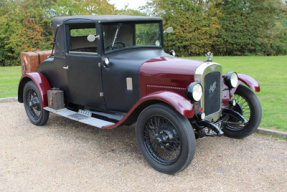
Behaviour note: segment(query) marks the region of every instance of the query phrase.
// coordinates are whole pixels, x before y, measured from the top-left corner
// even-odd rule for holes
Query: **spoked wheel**
[[[162,116],[152,116],[152,117],[148,119],[144,127],[144,134],[143,132],[144,142],[145,146],[149,154],[156,160],[160,163],[164,165],[171,165],[177,160],[181,153],[181,142],[178,131],[171,121]]]
[[[49,117],[49,112],[44,110],[43,111],[42,104],[39,92],[35,84],[31,81],[25,85],[23,95],[24,101],[24,105],[26,113],[29,119],[33,124],[38,125],[44,125],[47,121]]]
[[[245,118],[247,122],[245,123],[234,118],[230,117],[227,119],[223,121],[225,121],[225,125],[223,129],[225,135],[230,137],[237,138],[242,138],[246,137],[250,135],[257,129],[260,124],[262,115],[262,111],[260,102],[254,92],[247,87],[242,85],[240,85],[237,89],[233,97],[236,101],[237,103],[235,107],[232,109],[239,113]]]
[[[138,119],[136,128],[136,132],[137,140],[139,148],[145,159],[153,168],[160,172],[168,174],[174,174],[186,168],[191,162],[194,156],[195,152],[195,138],[193,130],[188,120],[173,109],[169,106],[164,104],[156,104],[150,106],[143,110]]]

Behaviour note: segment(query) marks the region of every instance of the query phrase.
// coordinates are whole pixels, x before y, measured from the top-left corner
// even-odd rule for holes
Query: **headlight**
[[[199,101],[202,97],[203,91],[202,87],[199,83],[193,82],[195,83],[192,83],[188,86],[186,90],[186,94],[189,100],[190,99],[193,103],[195,100],[195,102]]]
[[[238,76],[236,72],[229,72],[229,74],[228,72],[224,78],[224,83],[230,88],[235,88],[238,84]]]

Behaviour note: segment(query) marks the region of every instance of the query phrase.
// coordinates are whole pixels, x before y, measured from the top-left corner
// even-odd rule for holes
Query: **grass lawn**
[[[0,98],[12,97],[16,97],[17,96],[18,88],[18,84],[22,74],[21,71],[21,67],[19,66],[15,66],[17,67],[0,67]]]
[[[223,72],[226,73],[232,71],[249,75],[258,81],[262,92],[256,93],[259,98],[262,105],[263,115],[262,122],[260,127],[279,130],[283,131],[287,131],[287,61],[287,57],[257,57],[250,56],[246,57],[214,57],[212,61],[219,63],[223,66]],[[0,67],[0,98],[11,97],[16,97],[17,93],[18,83],[21,76],[21,67]],[[191,59],[202,60],[206,60],[206,57],[190,57]]]

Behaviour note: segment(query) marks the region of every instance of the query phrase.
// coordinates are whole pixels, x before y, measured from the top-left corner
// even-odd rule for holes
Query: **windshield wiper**
[[[112,49],[113,48],[116,41],[119,30],[122,24],[123,23],[119,23],[117,26],[117,28],[114,38],[112,45]]]

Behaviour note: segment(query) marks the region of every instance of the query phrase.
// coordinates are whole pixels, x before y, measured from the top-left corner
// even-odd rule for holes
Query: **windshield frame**
[[[140,49],[144,48],[157,49],[164,49],[163,32],[163,22],[161,21],[152,21],[146,20],[148,21],[142,21],[138,22],[132,21],[134,22],[116,22],[106,23],[102,23],[100,29],[101,27],[101,42],[102,46],[101,47],[103,51],[102,51],[104,55],[122,51],[132,49]],[[104,25],[111,25],[128,24],[147,24],[149,23],[157,23],[159,24],[160,36],[161,46],[146,45],[140,46],[132,46],[126,47],[119,49],[111,50],[107,51],[105,50],[104,39]]]

